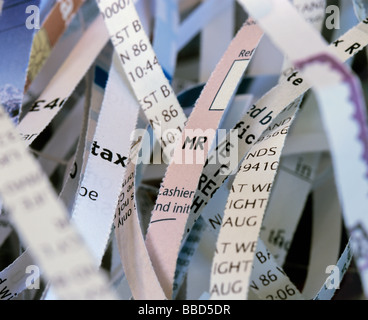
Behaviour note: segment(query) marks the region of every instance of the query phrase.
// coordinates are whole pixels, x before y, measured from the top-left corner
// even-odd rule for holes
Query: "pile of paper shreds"
[[[130,300],[289,300],[365,299],[368,295],[368,131],[366,99],[368,88],[368,3],[362,0],[327,1],[315,0],[0,0],[0,7],[0,247],[0,300],[105,299]]]

